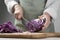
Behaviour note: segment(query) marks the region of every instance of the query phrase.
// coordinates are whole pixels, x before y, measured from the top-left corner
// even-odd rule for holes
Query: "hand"
[[[23,10],[21,6],[19,5],[14,5],[13,10],[13,14],[14,12],[15,17],[17,20],[21,20],[21,19],[23,16]]]
[[[50,22],[51,18],[50,16],[47,12],[42,15],[38,17],[41,19],[47,18],[46,19],[46,21],[43,28],[42,27],[42,31],[46,30],[49,25],[51,22],[51,20]]]

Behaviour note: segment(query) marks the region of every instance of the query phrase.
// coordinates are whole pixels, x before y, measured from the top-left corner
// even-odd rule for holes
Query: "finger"
[[[38,16],[39,19],[44,19],[45,18],[43,14],[42,16]]]
[[[21,18],[21,15],[19,14],[15,14],[15,18],[18,20],[22,19]]]
[[[42,30],[46,30],[50,23],[51,22],[47,19],[49,18],[46,18],[46,21],[43,28],[42,29]]]
[[[15,13],[15,18],[18,19],[18,15],[16,14]]]
[[[18,15],[18,20],[21,20],[22,16],[23,15]]]
[[[46,27],[42,27],[42,31],[46,30],[48,28]]]
[[[17,10],[13,13],[16,15],[16,19],[20,20],[22,15],[23,15],[22,11],[21,13],[20,10]]]
[[[46,21],[44,25],[44,26],[48,26],[50,23],[50,18],[48,17],[46,17]]]

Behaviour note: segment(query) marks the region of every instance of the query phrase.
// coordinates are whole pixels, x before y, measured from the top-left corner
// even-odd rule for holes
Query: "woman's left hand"
[[[50,23],[51,23],[50,19],[51,21],[51,16],[46,12],[42,15],[38,17],[41,19],[47,18],[46,19],[43,29],[42,27],[42,31],[46,30]]]

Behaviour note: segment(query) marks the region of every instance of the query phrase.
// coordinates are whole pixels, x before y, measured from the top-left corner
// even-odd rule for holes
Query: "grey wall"
[[[4,3],[4,0],[0,0],[0,24],[1,24],[9,20],[12,20],[10,21],[14,22],[14,17],[10,14],[8,13],[6,7]]]
[[[0,0],[0,24],[1,24],[9,20],[12,20],[10,21],[14,22],[14,17],[8,13],[5,5],[3,1],[4,0]],[[55,30],[56,32],[60,32],[60,13],[58,13],[58,16],[55,23]]]

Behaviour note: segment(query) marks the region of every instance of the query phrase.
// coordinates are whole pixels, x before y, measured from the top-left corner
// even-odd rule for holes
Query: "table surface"
[[[0,40],[60,40],[60,33],[0,33]],[[29,38],[27,39],[27,38]],[[34,38],[36,38],[34,39]],[[31,39],[30,38],[31,38]],[[33,39],[32,38],[33,38]]]
[[[59,37],[60,39],[60,33],[0,33],[0,38],[27,38],[29,39],[32,38],[30,39],[34,38],[32,39],[36,38],[34,39],[44,38],[57,37]]]

